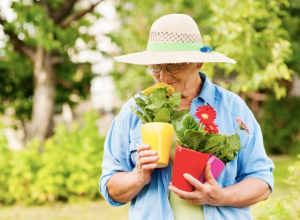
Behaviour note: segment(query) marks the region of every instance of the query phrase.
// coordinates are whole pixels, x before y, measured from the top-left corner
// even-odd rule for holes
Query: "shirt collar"
[[[199,75],[202,81],[203,81],[203,85],[201,90],[197,98],[201,98],[202,99],[206,102],[211,105],[214,105],[214,85],[208,78],[204,73],[200,72],[199,71]]]

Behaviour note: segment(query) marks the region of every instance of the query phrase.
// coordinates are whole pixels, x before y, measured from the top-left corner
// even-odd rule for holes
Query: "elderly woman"
[[[203,219],[207,220],[230,219],[253,219],[249,206],[267,199],[273,188],[274,181],[272,172],[274,168],[274,164],[267,156],[264,149],[262,135],[260,127],[249,108],[239,96],[212,83],[205,74],[198,71],[204,63],[216,62],[235,63],[235,61],[220,53],[214,51],[209,47],[203,46],[200,32],[196,23],[191,17],[181,14],[173,14],[160,17],[151,27],[147,50],[143,52],[116,57],[116,61],[140,65],[146,65],[151,70],[156,81],[166,83],[173,86],[175,90],[182,94],[180,109],[190,109],[191,114],[194,115],[197,107],[204,104],[212,106],[218,113],[216,123],[219,127],[220,133],[232,133],[236,130],[235,117],[240,116],[248,126],[251,135],[240,134],[241,144],[245,148],[239,152],[237,158],[228,163],[225,168],[216,180],[212,176],[209,165],[205,168],[206,181],[204,185],[187,173],[183,177],[196,188],[193,192],[186,192],[178,189],[171,184],[172,162],[165,168],[157,168],[158,153],[150,149],[150,145],[141,141],[141,121],[130,109],[131,104],[137,107],[133,99],[129,100],[123,107],[118,116],[114,119],[106,138],[100,183],[100,190],[105,199],[112,205],[117,206],[131,202],[129,216],[130,220],[166,220]]]

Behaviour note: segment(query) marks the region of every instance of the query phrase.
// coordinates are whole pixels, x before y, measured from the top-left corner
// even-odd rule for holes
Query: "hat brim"
[[[114,57],[115,60],[119,62],[141,65],[163,64],[168,63],[229,63],[234,64],[237,62],[232,59],[225,56],[224,54],[216,52],[212,52],[190,51],[167,51],[163,52],[159,51],[145,51],[143,52],[133,53],[125,55]]]

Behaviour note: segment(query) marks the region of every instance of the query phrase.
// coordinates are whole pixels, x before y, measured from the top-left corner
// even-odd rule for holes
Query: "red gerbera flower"
[[[236,117],[236,120],[239,125],[240,130],[245,130],[247,134],[248,133],[250,136],[250,132],[245,123],[238,117]]]
[[[219,132],[217,125],[213,123],[209,123],[211,124],[203,124],[205,125],[204,130],[208,132],[206,133],[209,134],[212,132],[216,134],[220,133]]]
[[[208,124],[209,124],[213,123],[216,117],[216,112],[213,107],[212,107],[208,105],[202,105],[204,106],[199,106],[196,111],[195,116],[196,116],[200,119],[199,123]]]

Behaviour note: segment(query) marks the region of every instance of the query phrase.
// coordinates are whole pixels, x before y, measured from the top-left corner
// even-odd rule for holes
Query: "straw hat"
[[[147,46],[147,50],[143,52],[133,53],[121,56],[118,56],[113,59],[120,62],[141,65],[161,64],[172,63],[207,63],[211,62],[216,63],[222,62],[236,64],[235,60],[227,57],[224,54],[213,51],[210,47],[202,45],[202,40],[200,32],[196,23],[190,16],[182,14],[170,14],[160,18],[154,22],[151,28]]]

